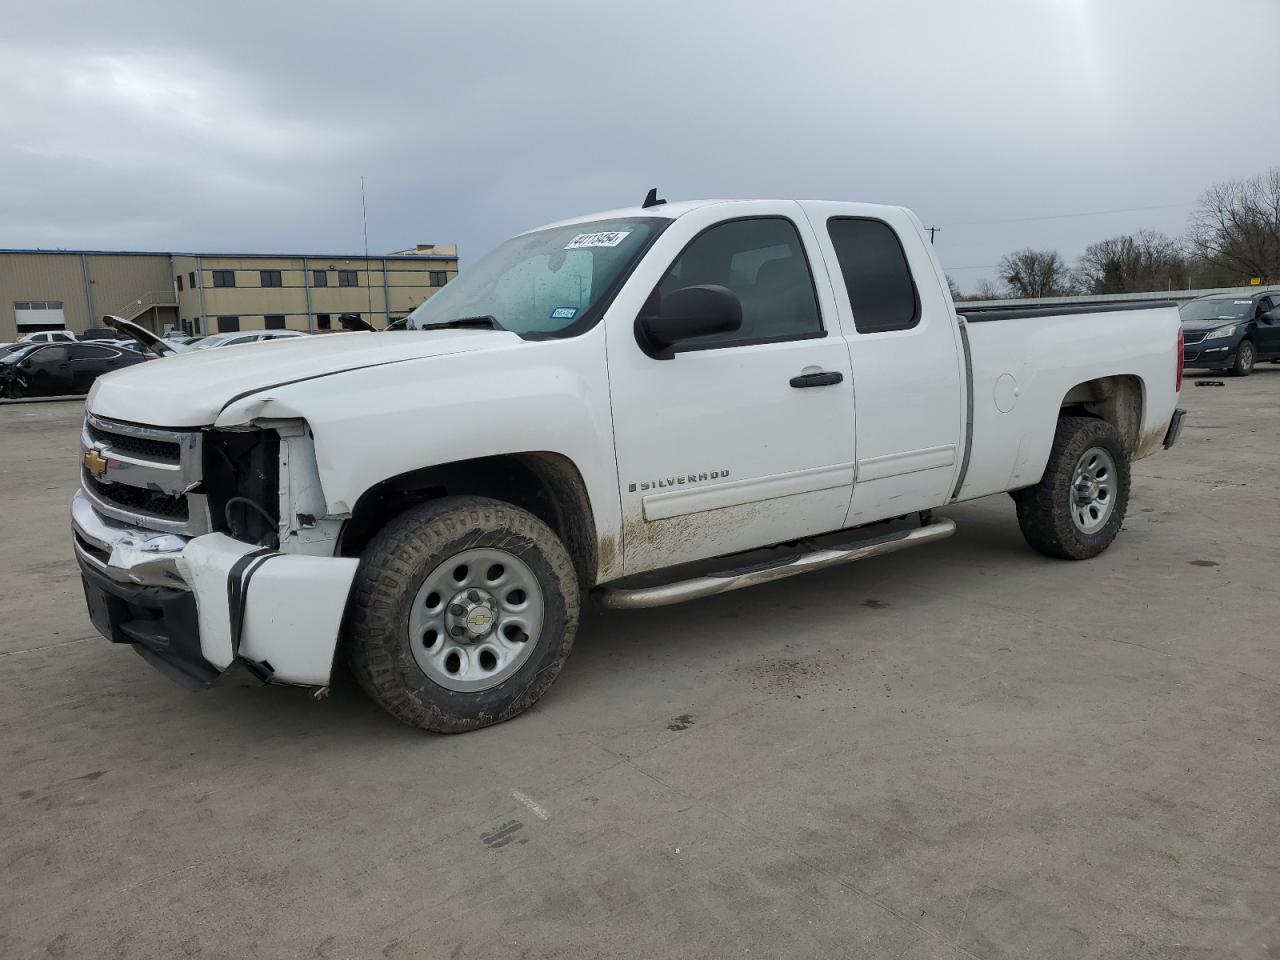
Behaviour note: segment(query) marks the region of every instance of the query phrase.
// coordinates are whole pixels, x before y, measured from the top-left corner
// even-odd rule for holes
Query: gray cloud
[[[513,231],[572,214],[634,203],[655,182],[666,196],[814,196],[904,203],[943,228],[937,241],[945,262],[968,287],[1008,248],[1053,245],[1072,257],[1092,239],[1143,226],[1179,233],[1199,191],[1216,180],[1253,173],[1280,161],[1280,85],[1273,78],[1280,8],[1273,0],[1221,0],[1210,9],[1193,0],[994,0],[990,2],[654,2],[643,4],[477,2],[453,9],[406,3],[362,9],[314,2],[200,7],[118,0],[83,8],[34,3],[12,12],[0,49],[0,245],[272,250],[358,249],[361,243],[359,176],[367,176],[371,248],[384,251],[420,241],[457,241],[473,257]],[[998,223],[992,221],[1140,207],[1162,209]]]

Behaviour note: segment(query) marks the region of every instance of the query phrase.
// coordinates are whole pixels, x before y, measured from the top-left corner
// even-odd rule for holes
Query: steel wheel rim
[[[415,595],[408,621],[408,641],[415,661],[429,679],[447,689],[462,692],[476,692],[492,688],[510,678],[527,661],[540,638],[545,609],[542,588],[529,565],[513,554],[497,548],[475,548],[453,555],[429,572]]]
[[[1086,450],[1078,460],[1074,470],[1071,493],[1071,517],[1076,529],[1085,534],[1094,534],[1104,527],[1113,512],[1116,496],[1116,466],[1112,455],[1102,447],[1095,446]]]

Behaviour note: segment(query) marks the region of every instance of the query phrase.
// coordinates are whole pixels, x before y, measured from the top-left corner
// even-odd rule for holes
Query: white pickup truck
[[[644,607],[706,596],[940,539],[955,529],[937,507],[1010,491],[1025,538],[1040,552],[1073,560],[1096,556],[1114,540],[1127,510],[1130,463],[1176,441],[1182,354],[1176,308],[957,314],[939,262],[916,217],[905,208],[841,202],[725,201],[663,203],[651,193],[644,206],[563,221],[507,240],[413,313],[405,331],[339,334],[175,356],[99,378],[87,400],[81,486],[71,507],[75,546],[95,627],[189,686],[206,686],[235,665],[267,681],[326,689],[339,651],[371,697],[400,720],[433,731],[462,732],[514,717],[539,699],[557,677],[573,643],[582,599],[592,591],[609,607]]]

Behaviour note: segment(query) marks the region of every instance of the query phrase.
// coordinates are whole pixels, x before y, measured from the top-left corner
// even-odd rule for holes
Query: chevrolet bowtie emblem
[[[83,464],[93,478],[100,479],[105,475],[109,461],[98,448],[94,447],[85,451],[83,458]]]

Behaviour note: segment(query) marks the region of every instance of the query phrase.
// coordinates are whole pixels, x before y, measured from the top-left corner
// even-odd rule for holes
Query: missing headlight
[[[262,546],[279,547],[279,437],[274,431],[262,429],[239,431],[208,431],[204,440],[204,480],[213,528],[236,539]]]

